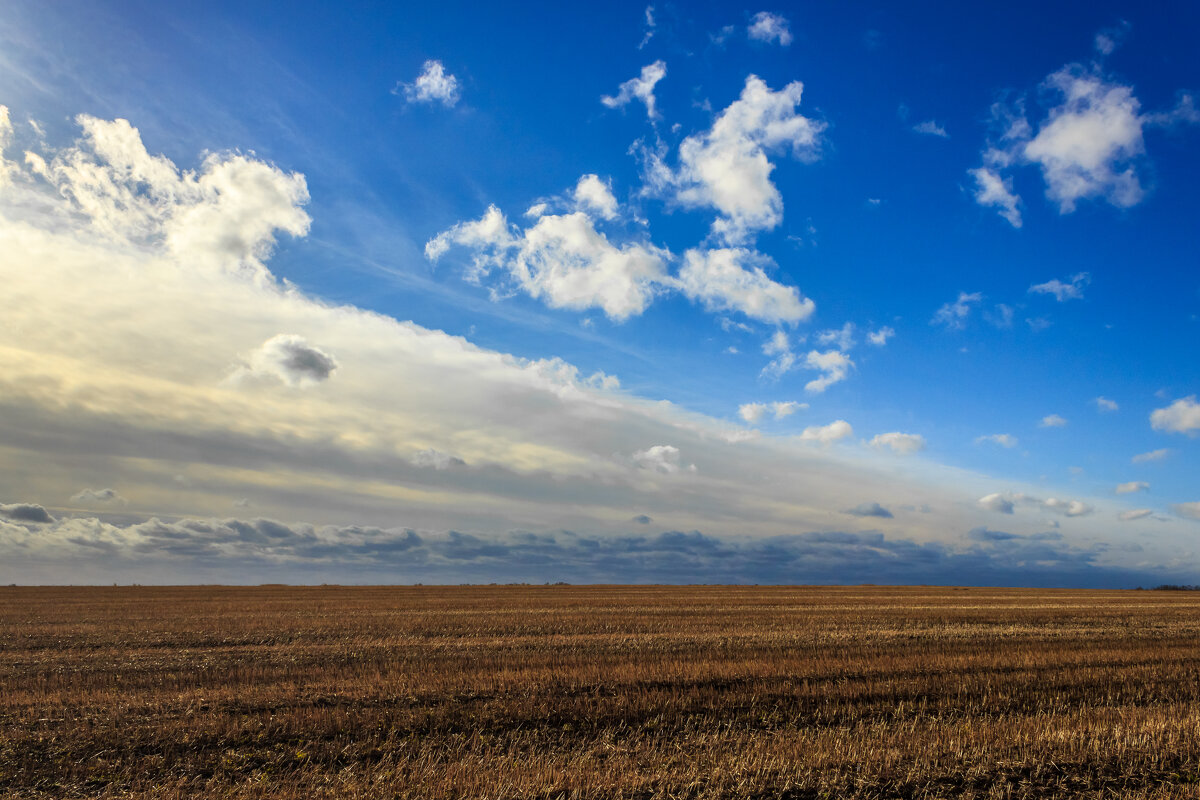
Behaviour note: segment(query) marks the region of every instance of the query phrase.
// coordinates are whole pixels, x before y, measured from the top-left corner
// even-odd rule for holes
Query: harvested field
[[[406,798],[1200,798],[1200,593],[905,588],[625,587],[0,588],[0,795],[5,797]]]

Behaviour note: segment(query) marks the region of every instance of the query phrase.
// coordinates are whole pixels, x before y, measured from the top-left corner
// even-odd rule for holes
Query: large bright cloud
[[[780,284],[768,277],[764,269],[772,265],[770,259],[753,251],[741,248],[722,248],[710,250],[690,249],[684,255],[684,263],[678,274],[681,288],[685,295],[702,303],[706,308],[716,311],[738,311],[752,318],[771,323],[795,323],[807,319],[816,307],[812,300],[802,296],[796,288]]]

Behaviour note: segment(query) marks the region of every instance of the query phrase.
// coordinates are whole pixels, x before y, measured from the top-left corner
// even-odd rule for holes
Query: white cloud
[[[409,103],[428,103],[439,102],[448,107],[453,107],[460,98],[460,83],[455,76],[446,72],[441,60],[426,60],[423,65],[421,72],[413,83],[399,83],[394,91],[401,90]]]
[[[869,446],[877,450],[888,450],[899,455],[908,455],[923,450],[927,444],[921,435],[896,432],[877,434],[868,442]]]
[[[8,107],[0,103],[0,190],[11,180],[11,175],[16,172],[16,165],[11,165],[5,157],[4,152],[11,145],[13,138],[13,128]]]
[[[989,443],[993,443],[1009,449],[1016,447],[1018,443],[1017,438],[1007,433],[995,434],[979,436],[974,440],[976,444]]]
[[[852,348],[855,344],[854,335],[855,328],[854,324],[850,322],[846,322],[841,329],[831,329],[819,332],[816,335],[817,342],[822,345],[836,345],[836,348],[844,352]]]
[[[1010,515],[1014,513],[1014,501],[1012,497],[1008,495],[997,493],[993,493],[980,498],[976,503],[983,509]]]
[[[868,340],[870,344],[881,347],[886,345],[887,341],[896,335],[894,329],[889,326],[885,326],[876,331],[868,333]]]
[[[792,82],[779,91],[772,91],[762,79],[752,75],[747,78],[741,96],[721,113],[708,131],[689,136],[679,145],[679,169],[673,172],[662,161],[660,153],[646,153],[646,175],[647,191],[670,196],[684,207],[712,207],[722,216],[713,223],[712,233],[731,245],[743,242],[755,231],[773,229],[781,222],[783,211],[782,196],[769,178],[774,167],[767,157],[768,153],[789,149],[796,158],[811,159],[816,157],[820,135],[826,124],[805,117],[795,111],[801,100],[803,84]]]
[[[297,387],[312,386],[327,380],[338,367],[337,361],[329,354],[310,344],[300,335],[280,334],[269,339],[249,355],[246,364],[240,365],[230,378],[235,384],[251,376],[273,377],[290,386]]]
[[[412,455],[411,461],[415,466],[440,470],[445,470],[466,465],[464,460],[432,448],[426,448]]]
[[[610,182],[602,181],[596,174],[586,174],[580,178],[574,190],[573,197],[576,205],[579,210],[591,212],[606,220],[611,220],[617,217],[618,203],[612,192]]]
[[[1134,493],[1144,491],[1148,491],[1150,487],[1149,483],[1144,481],[1135,481],[1118,484],[1113,491],[1117,494],[1123,494]]]
[[[934,120],[929,120],[917,124],[912,127],[912,130],[918,133],[935,136],[941,138],[950,138],[944,127],[940,125]]]
[[[805,386],[806,391],[816,393],[822,393],[830,386],[847,378],[848,371],[854,367],[854,363],[840,351],[834,350],[823,352],[812,350],[807,355],[805,359],[805,366],[810,369],[818,370],[823,373],[820,377],[808,382]]]
[[[581,310],[597,307],[613,320],[623,320],[644,311],[662,285],[668,283],[666,272],[666,252],[648,243],[629,243],[618,247],[596,230],[590,218],[583,212],[543,216],[523,232],[513,230],[496,206],[490,206],[481,219],[456,225],[427,242],[425,255],[436,262],[454,243],[474,250],[473,268],[469,276],[478,281],[497,268],[504,270],[512,281],[531,296],[542,300],[551,307]]]
[[[1131,459],[1131,463],[1138,464],[1146,463],[1163,460],[1171,454],[1171,449],[1163,448],[1135,455]]]
[[[1066,419],[1057,414],[1051,414],[1041,418],[1040,427],[1064,427],[1069,423]]]
[[[944,304],[935,314],[931,320],[931,324],[940,324],[945,326],[949,329],[960,330],[964,328],[974,304],[978,304],[982,299],[982,293],[972,293],[960,292],[956,301]]]
[[[771,323],[795,323],[808,318],[816,307],[812,300],[802,296],[796,288],[780,284],[768,277],[763,268],[773,264],[770,259],[754,251],[740,248],[724,248],[711,250],[689,249],[684,255],[684,263],[679,272],[679,286],[686,296],[702,303],[709,311],[738,311],[752,318]]]
[[[1055,498],[1051,497],[1041,503],[1045,509],[1059,513],[1069,517],[1074,517],[1083,516],[1089,514],[1094,510],[1092,506],[1079,500],[1068,500]]]
[[[803,441],[811,441],[827,445],[853,435],[852,425],[843,420],[838,420],[824,426],[811,426],[804,429],[799,438]]]
[[[1199,122],[1200,116],[1190,95],[1182,95],[1176,108],[1168,112],[1144,114],[1131,86],[1123,85],[1102,75],[1099,65],[1070,64],[1049,75],[1040,88],[1043,95],[1056,100],[1036,129],[1025,116],[1023,98],[1012,109],[997,105],[992,113],[1002,128],[998,141],[990,142],[983,152],[984,166],[970,171],[977,183],[976,201],[983,205],[997,206],[1013,226],[1020,227],[1019,200],[1012,191],[1011,179],[999,171],[1027,164],[1040,167],[1048,199],[1057,204],[1060,214],[1072,213],[1080,200],[1099,199],[1122,209],[1138,204],[1145,195],[1138,172],[1146,154],[1143,133],[1145,126]],[[1115,47],[1115,39],[1103,34],[1095,40],[1102,53]]]
[[[1195,402],[1197,398],[1193,395],[1175,401],[1170,406],[1153,411],[1150,417],[1151,426],[1155,430],[1177,433],[1184,433],[1194,436],[1200,431],[1200,403]]]
[[[636,98],[645,105],[648,118],[652,120],[658,118],[654,90],[657,83],[666,76],[666,65],[664,61],[659,60],[643,67],[639,76],[626,81],[620,84],[618,93],[614,96],[601,96],[601,103],[609,108],[618,108],[623,107]]]
[[[1119,410],[1119,404],[1115,401],[1102,396],[1098,396],[1093,401],[1100,412],[1109,412]]]
[[[1191,519],[1200,520],[1200,501],[1195,502],[1189,502],[1173,504],[1170,507],[1173,512],[1179,516]]]
[[[980,206],[999,208],[999,214],[1015,228],[1021,228],[1023,223],[1020,208],[1020,198],[1013,190],[1011,179],[1002,176],[994,170],[987,167],[979,167],[967,171],[974,179],[976,184],[974,198]]]
[[[1072,299],[1083,299],[1083,288],[1090,283],[1090,274],[1086,272],[1081,272],[1072,276],[1069,283],[1064,283],[1056,278],[1041,284],[1031,285],[1027,291],[1030,293],[1052,294],[1059,303]]]
[[[1145,518],[1150,516],[1154,513],[1152,509],[1136,509],[1118,513],[1118,518],[1122,521],[1132,521]]]
[[[70,502],[88,506],[122,506],[127,505],[128,501],[112,488],[95,489],[85,488],[71,497]]]
[[[762,11],[755,14],[747,32],[750,39],[771,43],[776,42],[782,46],[788,46],[793,40],[789,21],[782,16],[771,12]]]
[[[697,467],[693,464],[683,467],[680,460],[680,452],[678,448],[671,445],[654,445],[645,450],[634,452],[633,461],[638,468],[657,472],[664,474],[673,474],[682,471],[695,472]]]
[[[1131,27],[1127,21],[1122,21],[1119,25],[1099,31],[1094,38],[1094,49],[1101,55],[1107,56],[1113,52],[1123,43],[1129,32]]]
[[[738,413],[747,423],[756,424],[762,420],[769,414],[773,415],[775,420],[780,420],[800,410],[808,409],[808,404],[795,401],[777,401],[770,403],[750,403],[739,406]]]
[[[763,344],[762,351],[766,355],[775,357],[762,369],[762,375],[779,378],[795,366],[797,358],[791,347],[791,343],[786,332],[778,330]]]
[[[643,49],[651,40],[655,34],[656,28],[655,10],[653,5],[648,5],[644,11],[644,19],[645,33],[642,39],[638,45],[639,50]]]

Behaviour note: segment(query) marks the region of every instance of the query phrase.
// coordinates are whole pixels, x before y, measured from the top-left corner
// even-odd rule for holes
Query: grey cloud
[[[244,367],[240,373],[234,373],[238,377],[248,373],[272,376],[290,386],[306,386],[327,381],[339,365],[333,356],[310,344],[301,336],[289,334],[280,334],[269,339],[250,355],[248,368]]]
[[[71,502],[86,504],[125,505],[128,501],[114,490],[110,488],[96,489],[85,488],[70,498]]]
[[[843,512],[850,515],[864,517],[893,518],[893,513],[876,502],[866,502]]]
[[[16,522],[47,523],[55,522],[54,517],[49,514],[45,508],[40,505],[24,503],[16,503],[14,504],[0,504],[0,516]]]
[[[633,522],[644,525],[652,523],[654,521],[650,516],[643,514],[634,517],[630,520]]]

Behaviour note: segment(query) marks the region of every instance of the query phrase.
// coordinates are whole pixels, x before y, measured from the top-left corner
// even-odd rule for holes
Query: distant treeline
[[[1200,585],[1188,584],[1163,584],[1151,588],[1152,591],[1200,591]],[[1144,590],[1144,587],[1139,586],[1136,590]]]

